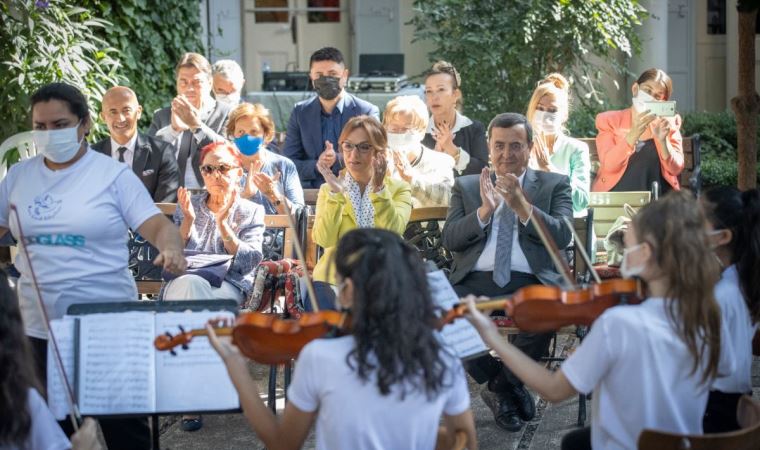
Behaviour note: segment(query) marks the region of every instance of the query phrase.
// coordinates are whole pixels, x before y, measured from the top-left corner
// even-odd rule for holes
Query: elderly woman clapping
[[[262,244],[264,228],[264,210],[262,206],[240,197],[238,190],[242,173],[239,152],[230,143],[212,143],[202,149],[200,170],[208,192],[191,196],[187,190],[181,187],[178,192],[179,203],[173,219],[180,227],[180,234],[186,244],[185,249],[207,254],[232,255],[232,263],[219,287],[215,287],[200,275],[187,274],[169,282],[165,289],[163,297],[168,300],[193,299],[234,299],[241,303],[250,293],[254,276],[254,270],[262,258]]]

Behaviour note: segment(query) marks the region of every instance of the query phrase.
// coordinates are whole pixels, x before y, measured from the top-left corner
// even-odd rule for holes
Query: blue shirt
[[[271,150],[267,150],[264,159],[265,161],[261,171],[274,179],[277,173],[280,173],[279,187],[281,191],[290,202],[298,206],[302,206],[305,204],[304,195],[295,164],[290,159],[275,153]],[[255,195],[249,199],[253,202],[262,205],[268,215],[278,214],[277,209],[261,191],[257,191]],[[244,169],[244,176],[241,177],[241,186],[244,190],[247,180],[247,170]]]
[[[340,99],[331,113],[329,114],[322,110],[320,115],[322,138],[322,142],[329,141],[333,144],[334,151],[339,152],[338,140],[342,130],[342,122],[345,99],[345,95],[341,95]]]

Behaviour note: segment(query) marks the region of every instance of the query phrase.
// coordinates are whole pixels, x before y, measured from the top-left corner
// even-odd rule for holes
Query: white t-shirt
[[[460,361],[454,357],[446,357],[447,369],[443,387],[435,399],[428,399],[425,392],[408,388],[404,400],[399,399],[400,385],[394,385],[387,396],[381,396],[373,375],[363,384],[357,373],[346,364],[346,356],[355,346],[353,335],[339,338],[315,340],[304,347],[298,358],[292,383],[288,392],[288,399],[298,409],[305,412],[313,412],[319,409],[316,425],[316,448],[333,450],[394,449],[434,449],[441,413],[452,416],[464,413],[469,407],[470,400],[465,375]]]
[[[71,448],[71,444],[48,408],[44,400],[35,389],[30,388],[28,392],[28,409],[32,419],[31,428],[24,447],[10,446],[0,446],[0,450],[34,449],[35,450],[67,450]]]
[[[17,207],[34,269],[48,314],[51,319],[62,317],[70,305],[75,303],[137,300],[135,283],[128,268],[127,228],[137,229],[149,218],[160,213],[143,184],[128,166],[90,149],[82,158],[73,165],[62,170],[54,171],[45,166],[41,155],[20,162],[12,166],[0,184],[0,227],[9,228],[17,242],[20,236],[15,219],[11,217],[10,203]],[[24,252],[20,250],[15,264],[22,276],[19,280],[19,301],[27,335],[43,339],[48,336]]]
[[[735,265],[731,265],[723,271],[721,278],[714,290],[716,299],[720,305],[722,316],[722,332],[721,341],[722,347],[728,346],[733,349],[736,360],[736,370],[724,377],[717,378],[711,388],[726,393],[752,393],[751,367],[753,359],[752,350],[752,341],[756,327],[752,325],[752,320],[744,298],[740,289],[738,272]]]
[[[597,319],[579,347],[561,366],[561,370],[572,386],[579,392],[587,394],[593,391],[591,434],[592,449],[635,449],[639,435],[644,428],[677,433],[702,434],[702,418],[706,408],[710,384],[700,382],[707,358],[700,363],[700,368],[692,375],[693,360],[684,342],[673,327],[668,317],[666,301],[661,298],[649,298],[642,304],[610,308]],[[726,373],[733,367],[733,354],[721,352],[720,373]]]

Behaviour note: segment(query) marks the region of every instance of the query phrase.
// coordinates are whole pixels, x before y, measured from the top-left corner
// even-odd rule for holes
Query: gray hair
[[[220,60],[215,63],[212,68],[212,75],[220,74],[231,82],[236,86],[236,90],[241,90],[244,82],[244,75],[242,70],[236,61],[228,59],[224,60]]]

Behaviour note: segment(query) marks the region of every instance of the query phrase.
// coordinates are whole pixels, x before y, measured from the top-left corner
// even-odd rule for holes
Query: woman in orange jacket
[[[596,118],[597,135],[596,143],[600,166],[591,191],[649,191],[653,181],[658,181],[662,193],[671,189],[680,190],[678,177],[684,166],[684,159],[680,129],[682,121],[679,115],[671,117],[659,117],[647,109],[644,102],[663,101],[668,100],[672,94],[672,80],[663,70],[653,68],[645,71],[632,86],[633,106],[627,109],[600,113]]]

